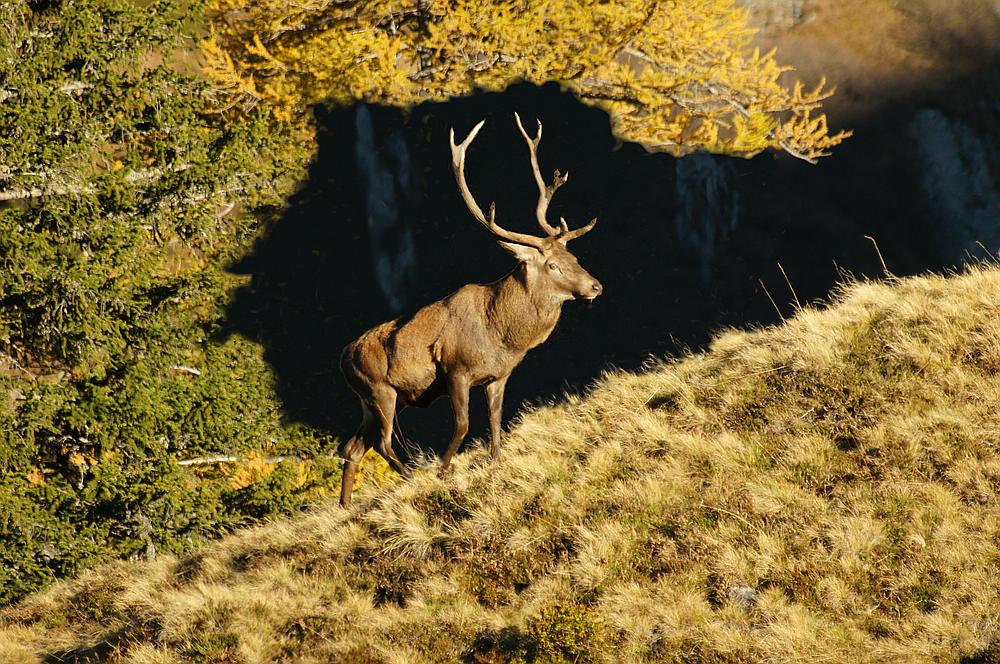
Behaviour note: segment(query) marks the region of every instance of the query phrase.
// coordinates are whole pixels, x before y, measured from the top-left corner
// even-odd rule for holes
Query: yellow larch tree
[[[815,112],[832,92],[823,81],[814,90],[797,83],[787,87],[781,77],[789,68],[778,65],[773,54],[752,49],[746,11],[725,0],[299,0],[213,0],[213,32],[204,44],[208,72],[217,83],[221,108],[246,107],[265,101],[279,119],[301,118],[310,105],[326,99],[346,103],[358,100],[401,106],[468,94],[477,89],[500,90],[517,81],[559,82],[586,103],[606,109],[620,138],[679,155],[699,149],[748,157],[773,147],[810,161],[829,154],[850,132],[829,133],[825,116]]]
[[[212,33],[202,42],[206,71],[213,81],[218,111],[239,114],[259,105],[269,110],[279,122],[301,122],[304,136],[312,135],[310,106],[319,103],[349,104],[360,101],[401,107],[470,94],[477,90],[500,91],[519,81],[541,84],[556,81],[586,103],[606,110],[618,138],[677,155],[699,150],[749,157],[768,149],[781,150],[813,163],[848,136],[850,132],[829,133],[825,116],[817,111],[832,91],[822,82],[812,90],[795,81],[789,87],[782,75],[789,71],[768,54],[752,48],[747,12],[728,0],[209,0]],[[390,470],[380,457],[366,466],[366,477],[378,480]]]

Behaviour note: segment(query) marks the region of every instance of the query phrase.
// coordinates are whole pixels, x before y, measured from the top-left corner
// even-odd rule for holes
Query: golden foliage
[[[234,489],[241,489],[260,481],[270,475],[274,470],[274,464],[267,462],[260,453],[252,453],[236,465],[232,470],[229,477],[229,486]]]
[[[38,468],[33,468],[27,472],[27,477],[28,481],[33,484],[40,485],[44,484],[46,480],[44,474],[42,470]]]
[[[308,0],[291,4],[281,0],[213,0],[213,32],[204,44],[207,72],[218,84],[222,107],[251,106],[263,99],[280,120],[302,117],[309,105],[325,99],[343,103],[359,100],[400,106],[468,94],[477,89],[501,90],[513,83],[558,81],[585,102],[608,110],[617,135],[651,148],[680,154],[698,149],[748,156],[773,147],[811,161],[827,154],[850,133],[829,134],[824,116],[809,116],[832,92],[824,83],[808,91],[799,82],[787,89],[780,77],[790,69],[777,64],[773,54],[750,49],[746,12],[727,0],[582,0],[499,0],[487,3],[469,0]]]
[[[399,478],[398,474],[391,468],[382,456],[376,453],[373,449],[369,449],[361,461],[355,476],[354,489],[369,483],[377,487],[397,482]]]

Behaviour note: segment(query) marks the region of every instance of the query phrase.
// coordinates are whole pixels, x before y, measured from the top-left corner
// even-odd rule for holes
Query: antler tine
[[[562,226],[567,229],[558,235],[558,239],[561,243],[565,244],[584,235],[592,230],[596,225],[598,219],[594,218],[586,225],[573,231],[569,231],[565,220],[561,219]]]
[[[491,204],[488,219],[482,212],[468,187],[464,173],[466,151],[486,121],[482,119],[471,131],[465,140],[457,145],[455,141],[454,128],[450,130],[450,142],[453,170],[461,195],[469,210],[477,220],[495,235],[509,241],[541,249],[543,239],[535,236],[508,231],[495,223],[495,203]]]
[[[463,199],[471,213],[480,223],[487,224],[487,220],[467,186],[464,174],[464,167],[467,148],[475,138],[486,121],[482,119],[470,132],[464,141],[456,145],[454,128],[451,128],[449,138],[452,157],[453,170]]]
[[[537,119],[537,132],[534,138],[529,137],[522,124],[519,114],[514,112],[516,123],[529,148],[531,165],[534,177],[539,190],[539,197],[536,209],[536,218],[541,228],[550,236],[556,236],[560,230],[549,224],[546,218],[548,206],[555,191],[568,180],[568,173],[561,175],[557,169],[554,173],[552,185],[546,185],[541,175],[537,155],[537,148],[542,136],[542,123]]]

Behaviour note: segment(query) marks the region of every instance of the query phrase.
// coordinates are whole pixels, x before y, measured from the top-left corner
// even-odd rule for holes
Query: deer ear
[[[502,241],[497,241],[497,244],[509,253],[520,262],[529,262],[541,254],[537,249],[530,246]]]

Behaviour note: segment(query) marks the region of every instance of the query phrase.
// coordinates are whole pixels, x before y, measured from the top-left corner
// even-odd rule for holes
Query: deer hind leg
[[[452,458],[459,448],[468,432],[469,425],[468,406],[470,382],[466,376],[460,375],[452,375],[449,380],[448,389],[454,417],[454,434],[441,460],[441,470],[445,471],[449,466]]]
[[[374,444],[378,432],[375,420],[371,408],[362,400],[362,410],[363,416],[361,424],[356,434],[340,446],[339,453],[344,460],[344,464],[342,472],[342,481],[340,505],[345,508],[349,507],[353,490],[353,485],[358,464],[369,448]]]
[[[392,445],[393,425],[396,409],[397,393],[390,387],[385,387],[375,391],[375,404],[378,420],[378,435],[375,446],[377,452],[388,462],[391,467],[405,479],[410,479],[412,475],[411,471],[404,465],[394,452]]]

